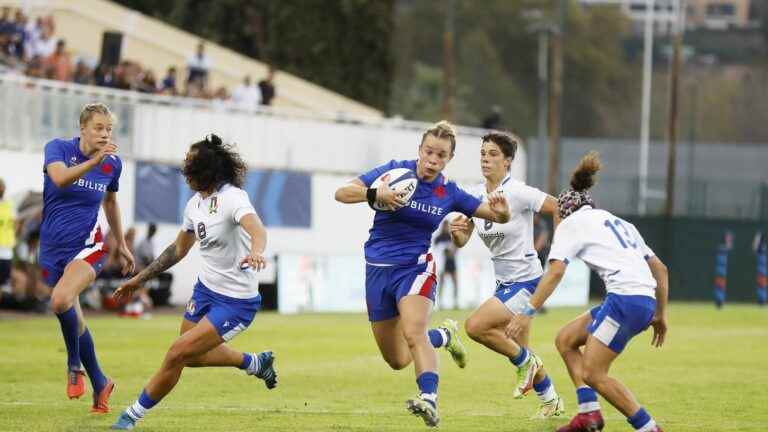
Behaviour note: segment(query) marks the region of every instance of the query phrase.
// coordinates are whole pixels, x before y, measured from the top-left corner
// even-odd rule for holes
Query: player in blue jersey
[[[474,340],[509,359],[517,368],[517,383],[513,393],[514,398],[522,398],[531,388],[535,390],[541,402],[540,408],[534,418],[545,419],[561,415],[565,412],[563,400],[557,393],[538,356],[528,349],[529,334],[525,334],[516,341],[505,336],[505,328],[513,316],[521,313],[526,302],[534,292],[543,271],[534,246],[533,233],[533,215],[538,212],[553,215],[556,226],[558,222],[556,198],[511,177],[510,171],[520,139],[511,133],[494,131],[483,136],[480,154],[480,163],[485,182],[469,192],[482,197],[494,192],[506,193],[511,213],[511,220],[504,225],[458,216],[451,223],[451,235],[455,246],[464,247],[474,230],[491,252],[497,284],[495,294],[475,310],[465,323],[467,334]]]
[[[668,275],[666,266],[657,258],[634,226],[604,210],[597,209],[588,191],[594,183],[594,176],[601,166],[597,152],[592,152],[583,158],[572,176],[569,188],[558,195],[558,208],[561,221],[555,233],[549,257],[549,266],[523,311],[513,318],[506,330],[509,336],[516,337],[527,331],[537,308],[541,307],[561,280],[570,259],[579,258],[600,275],[606,286],[607,295],[603,303],[573,320],[561,329],[556,339],[556,345],[566,365],[577,392],[579,413],[566,425],[560,428],[558,432],[598,431],[603,429],[604,423],[597,397],[598,392],[624,415],[635,430],[642,432],[661,432],[661,429],[624,384],[608,375],[611,364],[623,351],[630,339],[652,326],[654,330],[651,344],[659,348],[663,344],[667,330],[666,310],[668,294]]]
[[[106,105],[96,103],[85,106],[80,112],[80,136],[69,140],[55,139],[46,144],[44,166],[43,218],[40,230],[40,253],[39,260],[45,282],[53,288],[51,304],[60,324],[67,351],[67,396],[71,399],[81,397],[86,390],[81,365],[85,368],[94,390],[92,412],[108,413],[108,400],[114,387],[112,380],[104,375],[97,361],[93,339],[85,323],[78,299],[79,294],[94,281],[106,258],[106,248],[97,220],[100,206],[103,207],[109,226],[115,236],[124,274],[133,271],[134,260],[124,240],[119,206],[116,198],[122,166],[121,159],[116,155],[117,147],[112,141],[114,118]]]
[[[401,370],[414,361],[417,384],[420,392],[419,397],[406,401],[407,408],[413,414],[421,417],[427,426],[437,426],[439,419],[437,408],[438,373],[436,348],[445,347],[460,367],[464,367],[466,353],[458,338],[457,323],[448,319],[441,328],[428,330],[436,289],[435,263],[429,250],[432,235],[447,214],[456,211],[470,217],[474,216],[502,223],[509,221],[510,213],[505,197],[500,194],[491,194],[487,202],[482,202],[445,178],[441,173],[454,154],[456,144],[454,128],[448,123],[443,121],[428,129],[422,136],[417,160],[393,161],[373,169],[336,190],[336,201],[349,204],[367,202],[372,206],[375,202],[396,210],[376,212],[368,240],[365,244],[366,276],[366,301],[373,334],[383,358],[393,370]],[[408,203],[384,182],[378,188],[371,188],[372,183],[384,173],[395,168],[409,168],[418,176],[418,186]]]
[[[191,189],[197,192],[189,201],[184,211],[183,229],[179,233],[175,242],[167,247],[159,257],[115,292],[117,298],[128,299],[148,281],[180,261],[198,240],[203,264],[181,325],[180,334],[169,349],[160,368],[152,377],[135,402],[122,413],[112,428],[120,430],[133,429],[140,419],[175,387],[185,367],[202,367],[227,366],[242,369],[249,375],[263,380],[269,390],[277,386],[277,376],[273,365],[274,357],[271,351],[256,353],[243,353],[230,348],[226,343],[243,331],[250,325],[262,303],[255,274],[267,265],[263,255],[268,235],[245,191],[241,189],[246,171],[246,165],[237,153],[217,136],[211,136],[191,146],[184,163],[183,172]]]

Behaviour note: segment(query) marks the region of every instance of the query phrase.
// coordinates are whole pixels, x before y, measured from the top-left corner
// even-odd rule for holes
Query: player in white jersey
[[[472,192],[486,200],[489,193],[500,192],[505,194],[510,207],[511,220],[503,224],[460,215],[451,222],[451,233],[454,244],[459,247],[465,246],[475,228],[479,236],[491,252],[496,280],[496,290],[494,296],[484,302],[465,322],[465,329],[471,338],[498,353],[507,357],[517,368],[517,384],[513,394],[515,398],[521,398],[533,388],[539,396],[542,404],[534,417],[542,419],[562,415],[564,411],[564,404],[542,366],[541,360],[528,349],[529,333],[522,334],[519,338],[511,339],[505,335],[505,328],[513,316],[520,313],[533,293],[543,271],[533,243],[533,213],[538,212],[553,215],[554,221],[558,223],[557,204],[555,198],[537,189],[511,178],[510,170],[520,141],[519,137],[507,132],[493,131],[482,137],[480,164],[485,182]]]
[[[660,428],[635,398],[625,385],[608,375],[611,364],[623,350],[631,338],[652,326],[654,330],[651,345],[659,347],[663,344],[667,330],[666,312],[668,293],[668,279],[667,268],[656,256],[633,225],[604,210],[597,209],[588,191],[594,183],[594,175],[600,168],[599,154],[592,152],[584,157],[571,177],[570,188],[558,195],[558,205],[561,221],[555,233],[549,257],[549,266],[534,294],[527,303],[523,314],[515,316],[507,328],[507,334],[513,337],[526,332],[536,311],[551,294],[562,278],[570,259],[579,258],[603,278],[608,293],[604,302],[564,326],[557,336],[556,345],[565,362],[577,392],[579,412],[569,424],[560,428],[558,432],[601,431],[604,425],[596,393],[600,394],[625,416],[636,431],[661,432]]]
[[[170,347],[160,368],[149,381],[136,402],[125,410],[111,428],[116,429],[133,429],[136,422],[173,389],[185,367],[202,367],[225,366],[236,367],[265,381],[267,388],[272,389],[277,383],[273,352],[243,353],[234,350],[225,344],[248,327],[262,304],[255,273],[267,266],[263,255],[267,238],[266,230],[250,202],[247,193],[241,189],[247,166],[229,145],[224,145],[219,137],[211,135],[204,140],[192,145],[185,158],[183,172],[191,189],[197,192],[189,201],[185,209],[183,227],[176,240],[150,265],[115,291],[115,298],[126,299],[146,282],[180,261],[189,251],[195,242],[199,240],[203,265],[182,322],[180,335]]]

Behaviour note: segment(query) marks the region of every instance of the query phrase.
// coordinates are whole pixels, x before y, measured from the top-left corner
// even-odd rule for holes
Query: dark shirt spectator
[[[174,96],[178,94],[176,82],[177,78],[177,72],[175,67],[169,67],[165,76],[162,81],[160,89],[162,93]]]
[[[275,87],[273,82],[274,76],[274,68],[270,66],[266,77],[258,83],[259,88],[261,92],[261,104],[268,106],[272,104],[272,100],[275,95]]]
[[[203,42],[199,42],[196,53],[188,59],[187,63],[188,71],[187,84],[200,80],[203,88],[207,88],[208,74],[211,66],[210,61],[205,52],[205,46]]]
[[[483,120],[482,127],[486,129],[499,129],[501,125],[501,108],[497,105],[492,106],[492,112],[487,116]]]

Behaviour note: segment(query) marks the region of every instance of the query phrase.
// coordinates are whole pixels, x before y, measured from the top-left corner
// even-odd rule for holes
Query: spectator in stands
[[[40,33],[39,38],[30,42],[31,53],[29,53],[29,57],[39,56],[44,59],[48,58],[56,51],[57,47],[58,39],[53,36],[53,31],[51,26],[47,24],[43,24],[42,28],[39,29]]]
[[[94,72],[94,81],[95,85],[105,87],[112,87],[115,80],[114,69],[112,66],[107,65],[103,64],[99,64]]]
[[[205,45],[202,41],[198,44],[196,53],[190,57],[187,62],[188,72],[187,83],[188,85],[199,80],[202,89],[207,88],[208,80],[208,74],[211,67],[211,63],[205,51]]]
[[[163,78],[160,89],[161,93],[169,95],[174,96],[178,95],[177,86],[176,87],[177,77],[177,72],[175,67],[171,65],[168,69],[165,77]]]
[[[273,82],[275,69],[270,64],[267,75],[265,79],[261,80],[258,84],[261,94],[261,104],[263,105],[270,106],[274,97],[276,93],[274,84]]]
[[[16,217],[14,207],[12,202],[4,197],[6,188],[4,181],[0,178],[0,289],[4,288],[10,280],[11,266],[13,255],[13,250],[16,244],[15,229]]]
[[[238,85],[232,92],[231,100],[236,104],[241,107],[252,109],[256,108],[259,104],[261,100],[261,94],[259,88],[253,85],[250,76],[245,76],[242,84]]]
[[[500,129],[502,121],[501,116],[502,111],[500,106],[494,105],[492,108],[492,112],[487,116],[483,120],[482,127],[486,129],[492,129],[490,130]]]
[[[9,34],[12,33],[13,23],[11,19],[11,8],[8,6],[3,6],[0,15],[0,34]]]
[[[140,78],[137,83],[137,91],[145,93],[151,93],[153,94],[158,92],[157,82],[153,70],[147,69],[140,74]]]
[[[85,61],[81,59],[76,64],[73,78],[73,82],[78,83],[76,84],[90,85],[94,83],[93,74],[91,70],[85,62]]]
[[[151,263],[156,257],[153,238],[157,231],[157,225],[154,223],[149,223],[147,230],[147,236],[140,242],[136,248],[136,253],[134,254],[136,261],[136,272],[140,271]]]
[[[57,43],[55,52],[45,60],[45,64],[48,71],[48,76],[54,80],[72,82],[73,72],[72,62],[69,54],[66,50],[66,40],[60,39]]]
[[[13,51],[13,55],[18,59],[22,61],[25,57],[24,49],[26,38],[26,34],[27,18],[20,8],[16,10],[13,30],[11,34],[11,46]]]
[[[435,248],[443,252],[443,257],[442,262],[443,266],[439,276],[438,288],[440,286],[440,295],[438,299],[441,309],[447,309],[447,304],[445,298],[447,294],[447,290],[444,283],[446,276],[450,277],[452,283],[453,293],[452,305],[454,310],[459,308],[459,288],[456,270],[456,255],[457,247],[452,243],[450,232],[450,223],[446,218],[443,222],[440,234],[435,239]]]

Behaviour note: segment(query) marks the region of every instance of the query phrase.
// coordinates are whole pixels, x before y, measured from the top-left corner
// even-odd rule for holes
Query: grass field
[[[241,350],[258,351],[268,347],[276,351],[279,387],[268,392],[262,382],[233,369],[187,369],[175,390],[136,427],[140,431],[406,431],[427,429],[420,420],[407,414],[403,402],[417,392],[412,368],[393,373],[380,358],[364,314],[321,314],[286,316],[260,312],[249,330],[235,339],[231,345]],[[660,350],[650,348],[650,333],[639,335],[615,364],[612,373],[630,386],[645,407],[669,432],[700,431],[763,431],[768,426],[768,309],[746,306],[730,306],[719,312],[707,304],[672,304],[668,344]],[[146,321],[100,316],[88,319],[103,369],[114,378],[118,386],[111,400],[112,413],[102,417],[88,414],[90,394],[84,400],[70,401],[65,398],[65,354],[58,323],[54,317],[0,316],[0,431],[83,431],[106,430],[125,406],[133,402],[178,332],[181,315],[161,315]],[[538,407],[535,393],[520,402],[511,398],[513,369],[507,360],[466,339],[470,355],[468,369],[458,370],[446,352],[440,352],[440,431],[545,431],[555,429],[567,419],[544,422],[527,419]],[[552,344],[557,328],[580,311],[575,309],[557,309],[535,319],[532,347],[541,355],[559,391],[565,396],[568,417],[575,412],[575,395],[565,369]],[[631,431],[624,418],[602,400],[608,431]],[[447,315],[464,319],[469,311],[435,313],[435,324]]]

